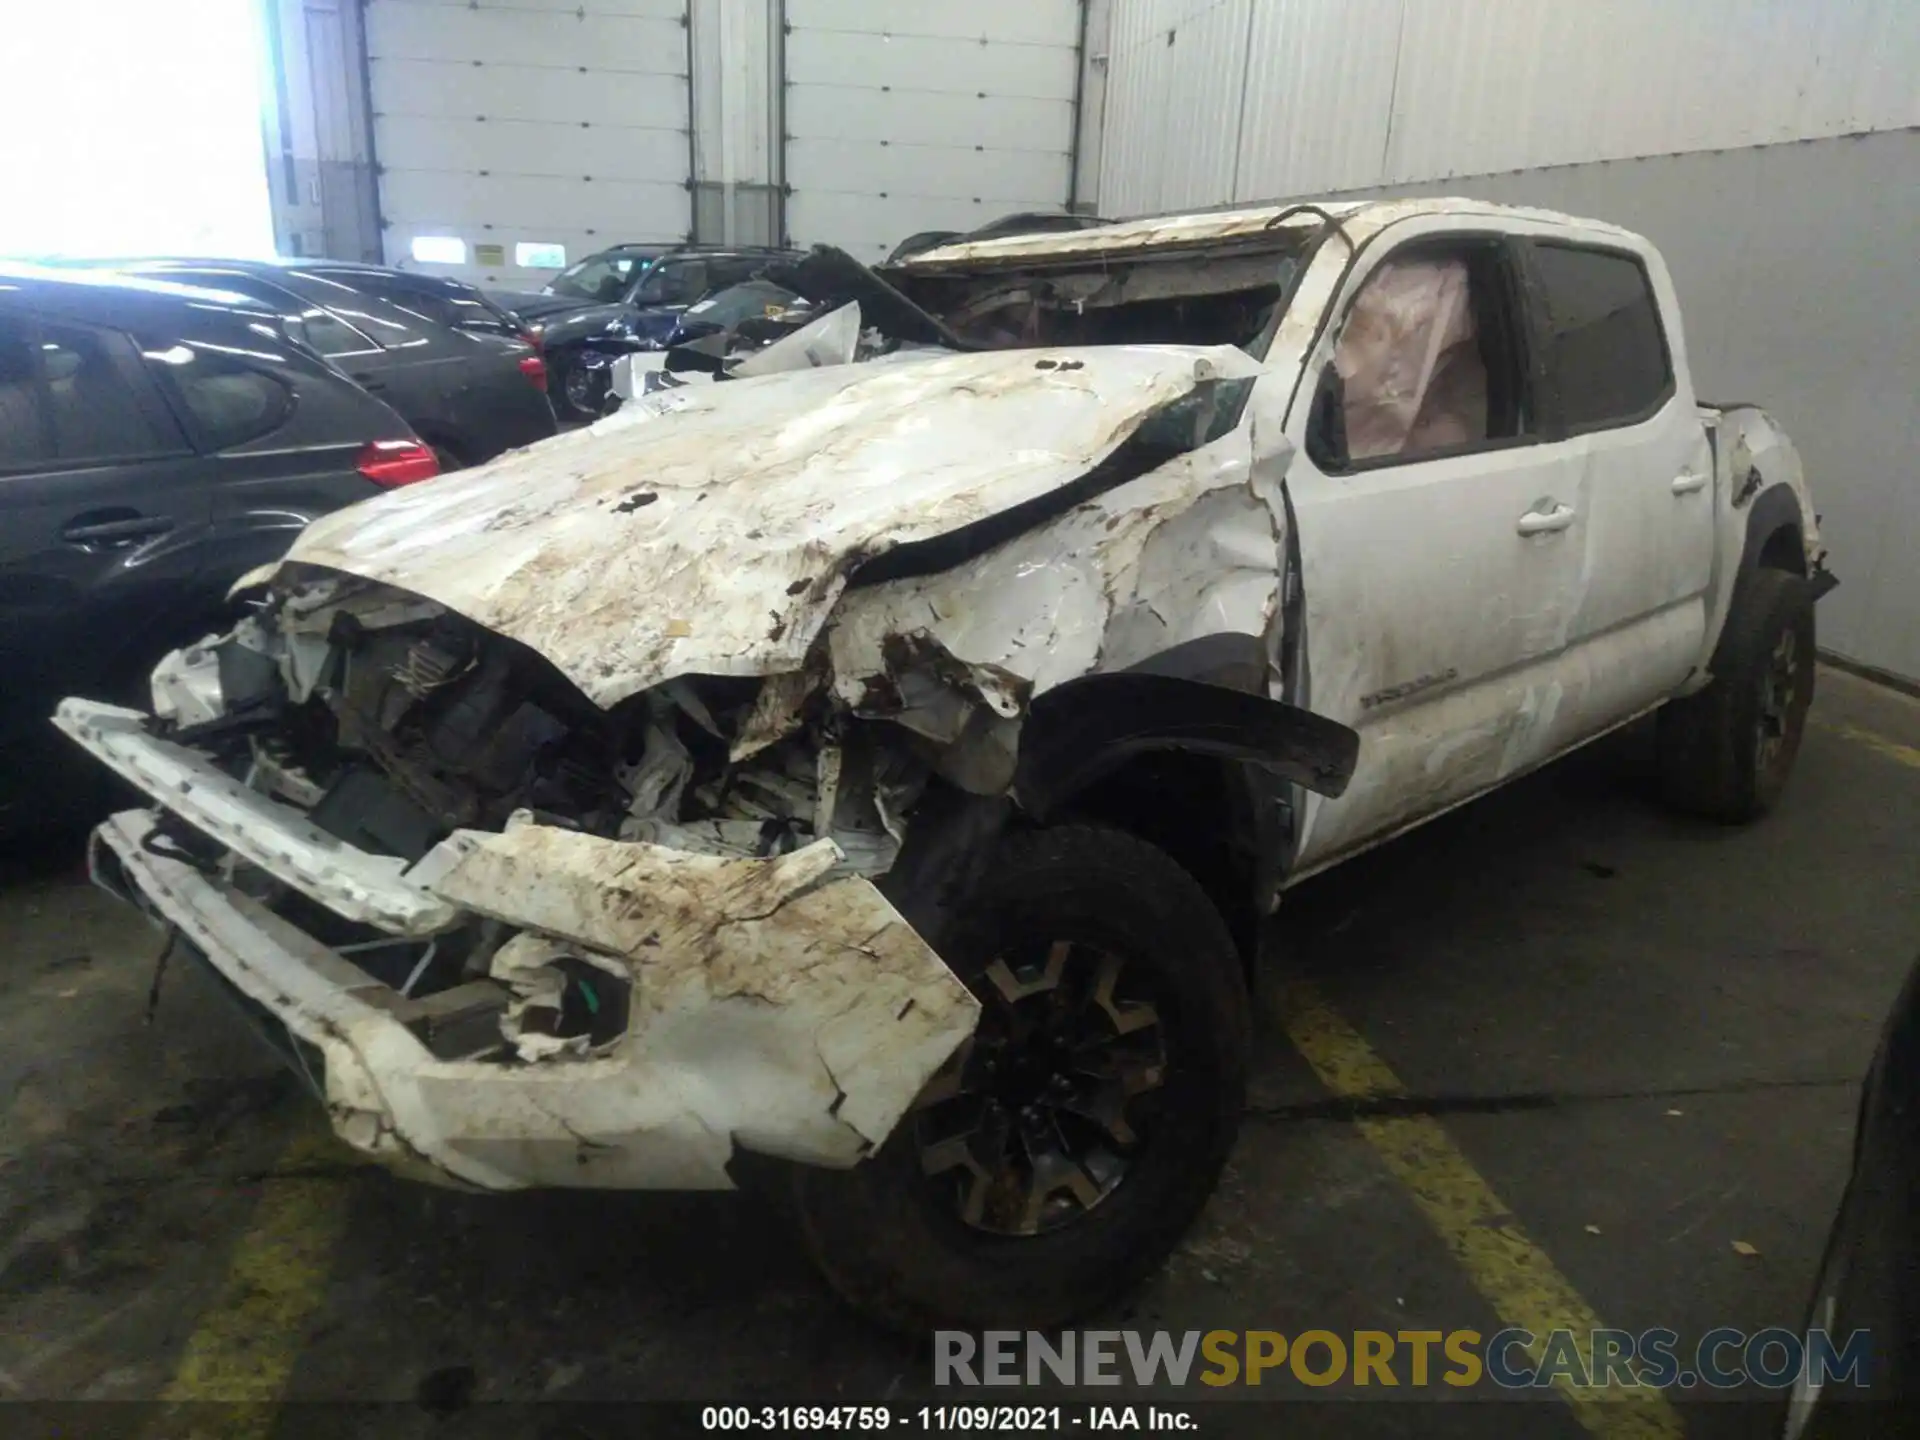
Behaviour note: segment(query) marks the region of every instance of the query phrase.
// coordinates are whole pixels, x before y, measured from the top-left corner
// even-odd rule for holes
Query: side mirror
[[[1321,373],[1309,415],[1306,449],[1309,457],[1318,469],[1326,473],[1343,473],[1350,465],[1345,424],[1344,383],[1334,363],[1329,361]]]

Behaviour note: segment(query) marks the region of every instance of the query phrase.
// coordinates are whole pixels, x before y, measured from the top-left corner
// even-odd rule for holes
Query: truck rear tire
[[[1222,917],[1197,882],[1163,851],[1117,829],[1070,825],[1012,837],[994,858],[942,953],[983,1003],[982,1023],[875,1155],[848,1171],[795,1168],[796,1206],[807,1249],[832,1286],[858,1310],[910,1334],[941,1326],[1041,1329],[1057,1326],[1124,1291],[1164,1260],[1211,1195],[1234,1140],[1244,1104],[1250,1012],[1240,960]]]
[[[1752,572],[1736,597],[1715,661],[1714,681],[1697,694],[1668,703],[1660,712],[1658,737],[1659,769],[1663,794],[1677,809],[1727,823],[1747,823],[1769,812],[1782,793],[1799,749],[1815,684],[1815,628],[1811,587],[1801,575],[1764,567]]]

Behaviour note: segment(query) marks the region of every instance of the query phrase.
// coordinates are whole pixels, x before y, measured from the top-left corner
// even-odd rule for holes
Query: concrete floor
[[[1627,1328],[1796,1325],[1847,1164],[1856,1091],[1883,1014],[1920,946],[1920,751],[1920,702],[1827,670],[1796,777],[1778,814],[1751,830],[1726,830],[1671,819],[1646,798],[1644,735],[1622,735],[1295,891],[1274,934],[1280,963],[1311,980],[1388,1063],[1606,1323]],[[422,1404],[526,1400],[557,1416],[563,1400],[915,1400],[932,1395],[927,1357],[844,1313],[800,1259],[775,1208],[749,1196],[457,1195],[408,1186],[355,1165],[343,1148],[301,1148],[315,1125],[307,1107],[191,966],[170,973],[154,1026],[141,1023],[155,937],[56,856],[12,863],[0,895],[0,1398],[142,1400],[166,1394],[193,1342],[232,1300],[264,1204],[302,1207],[310,1295],[254,1297],[286,1332],[254,1358],[289,1398],[400,1401],[358,1424],[362,1434],[448,1434]],[[1499,1329],[1492,1306],[1283,1036],[1267,1005],[1251,1113],[1225,1185],[1171,1264],[1104,1323],[1152,1328]],[[1500,1407],[1349,1402],[1315,1427],[1358,1436],[1478,1432]],[[1775,1421],[1764,1406],[1684,1405],[1689,1434],[1758,1435]],[[529,1426],[526,1410],[470,1408],[458,1433],[616,1433],[586,1424]],[[1572,1411],[1554,1403],[1531,1414],[1523,1433],[1580,1435]],[[278,1415],[279,1434],[304,1432],[298,1406]]]

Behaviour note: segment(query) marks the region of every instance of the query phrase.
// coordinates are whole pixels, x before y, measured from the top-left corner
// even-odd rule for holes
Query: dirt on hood
[[[662,392],[591,428],[322,517],[303,533],[281,565],[345,572],[423,596],[541,653],[602,707],[681,674],[758,675],[798,669],[856,567],[901,544],[937,538],[1057,490],[1108,457],[1146,418],[1209,380],[1255,376],[1259,364],[1233,347],[1137,346],[898,356],[879,361]]]

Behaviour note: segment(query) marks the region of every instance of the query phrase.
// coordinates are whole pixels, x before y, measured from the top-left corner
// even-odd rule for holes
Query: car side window
[[[1673,372],[1648,274],[1638,257],[1622,252],[1542,242],[1532,246],[1532,263],[1543,304],[1544,355],[1549,383],[1558,397],[1561,423],[1569,433],[1638,423],[1655,413],[1673,392]]]
[[[709,268],[709,289],[718,289],[748,283],[770,261],[760,257],[732,257],[711,262]]]
[[[654,267],[636,292],[635,304],[687,304],[700,298],[709,288],[707,263],[702,260],[666,261]]]
[[[546,286],[548,292],[596,303],[618,303],[632,279],[637,268],[645,263],[643,257],[630,254],[603,254],[590,257],[565,270]]]
[[[378,353],[380,347],[365,335],[328,311],[316,307],[286,319],[284,326],[290,338],[305,344],[319,354],[329,358],[350,355]]]
[[[451,284],[439,285],[417,279],[366,271],[330,271],[314,270],[309,272],[318,278],[342,285],[447,328],[518,337],[520,332],[504,316],[488,305],[477,289]]]
[[[170,387],[191,417],[202,451],[220,451],[271,432],[283,422],[292,409],[292,396],[288,385],[239,359],[210,348],[157,341],[144,347],[142,356],[163,385]]]
[[[116,364],[108,335],[69,324],[43,323],[40,329],[40,360],[54,436],[55,454],[63,461],[101,461],[177,453],[184,449],[177,434],[169,434],[153,411],[134,390],[132,378]]]
[[[1532,409],[1505,250],[1495,243],[1448,247],[1419,246],[1391,256],[1370,274],[1343,317],[1333,357],[1316,402],[1309,448],[1318,464],[1336,470],[1420,460],[1510,442],[1530,434]]]
[[[51,437],[28,328],[8,318],[0,317],[0,468],[13,469],[30,467],[52,457]]]

